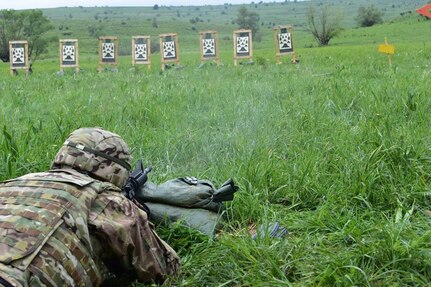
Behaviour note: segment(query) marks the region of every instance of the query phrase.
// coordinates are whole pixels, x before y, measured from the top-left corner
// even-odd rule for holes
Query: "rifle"
[[[135,171],[133,170],[123,188],[123,194],[130,200],[134,201],[138,200],[135,197],[137,191],[145,184],[148,179],[148,173],[151,172],[152,168],[151,166],[146,167],[148,168],[143,169],[143,165],[141,160],[138,160]],[[149,215],[150,211],[148,207],[144,202],[140,201],[138,201],[142,206],[144,211]]]

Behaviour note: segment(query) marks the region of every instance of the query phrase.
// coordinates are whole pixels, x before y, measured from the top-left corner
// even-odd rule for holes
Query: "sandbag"
[[[188,208],[202,208],[216,212],[220,211],[223,207],[222,202],[215,202],[212,200],[215,189],[213,185],[210,181],[203,180],[199,180],[193,177],[182,177],[180,178],[173,179],[159,185],[147,181],[145,184],[136,195],[137,200],[143,200],[145,203],[150,202],[159,203]]]
[[[146,203],[150,210],[150,220],[157,224],[168,225],[174,222],[179,222],[187,227],[197,230],[211,237],[214,236],[220,225],[222,217],[222,213],[218,213],[200,208],[186,208],[157,203]]]
[[[169,223],[181,221],[184,225],[202,232],[210,236],[214,236],[216,230],[221,220],[224,207],[223,202],[233,200],[234,194],[238,189],[233,180],[229,178],[219,189],[215,189],[213,184],[209,181],[205,180],[200,180],[193,177],[182,177],[173,179],[159,185],[148,181],[136,192],[135,197],[137,201],[146,205],[149,209],[150,220],[159,223]]]

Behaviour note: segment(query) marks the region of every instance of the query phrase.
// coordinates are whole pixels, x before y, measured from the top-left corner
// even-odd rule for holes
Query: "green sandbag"
[[[153,183],[148,181],[136,192],[135,197],[139,202],[144,204],[150,209],[150,219],[156,223],[163,223],[180,222],[187,226],[213,237],[222,217],[224,206],[223,202],[233,200],[233,195],[238,189],[233,180],[229,178],[220,188],[216,190],[211,182],[206,180],[199,180],[193,177],[183,177],[170,180],[159,185]]]
[[[173,179],[159,185],[147,181],[144,186],[137,192],[136,197],[139,201],[158,203],[163,203],[169,205],[190,208],[201,208],[217,212],[223,209],[223,204],[220,202],[214,202],[213,197],[215,189],[212,183],[205,180],[201,180],[191,177],[184,177]]]
[[[194,209],[180,207],[174,206],[158,203],[146,203],[150,210],[150,220],[157,224],[163,224],[168,225],[174,222],[179,222],[190,228],[197,230],[211,237],[214,237],[215,233],[220,225],[221,221],[221,214],[204,209],[200,208]]]

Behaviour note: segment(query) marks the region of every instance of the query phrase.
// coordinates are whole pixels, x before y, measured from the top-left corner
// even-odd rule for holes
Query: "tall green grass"
[[[299,49],[300,63],[275,65],[272,49],[258,49],[256,57],[263,58],[254,65],[234,67],[226,51],[223,67],[197,68],[197,52],[184,58],[184,69],[160,73],[156,64],[152,70],[130,68],[128,57],[122,58],[119,72],[96,73],[97,57],[89,57],[82,72],[76,75],[69,72],[63,77],[56,75],[58,65],[55,60],[42,61],[32,76],[10,77],[5,64],[0,69],[0,180],[48,168],[56,152],[70,132],[81,126],[101,126],[122,135],[133,150],[134,162],[139,158],[153,166],[151,181],[160,182],[177,176],[190,175],[210,179],[217,185],[233,176],[241,188],[234,201],[228,205],[225,224],[217,239],[209,239],[179,226],[157,230],[179,253],[183,264],[179,278],[168,281],[164,286],[429,286],[431,281],[430,224],[430,181],[431,163],[429,124],[431,120],[430,78],[431,73],[430,42],[417,40],[397,45],[397,53],[390,68],[386,56],[377,53],[377,43],[363,46],[343,44],[325,48]],[[282,239],[263,238],[253,242],[248,233],[250,226],[277,221],[289,229],[289,235]],[[411,27],[427,27],[428,23],[418,22]],[[380,36],[379,27],[367,31]],[[359,41],[353,35],[350,42]]]

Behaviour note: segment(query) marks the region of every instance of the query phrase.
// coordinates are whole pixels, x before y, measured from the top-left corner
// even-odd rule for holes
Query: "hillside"
[[[190,7],[183,6],[179,7],[167,6],[162,6],[157,9],[150,7],[68,7],[43,10],[44,14],[51,19],[56,28],[51,34],[59,38],[78,38],[80,42],[80,53],[93,55],[97,53],[97,35],[90,36],[89,29],[96,31],[101,35],[120,36],[120,54],[125,55],[130,54],[130,37],[136,35],[150,35],[156,42],[159,34],[175,32],[179,34],[180,43],[184,51],[200,51],[196,45],[198,41],[198,32],[204,30],[214,30],[219,31],[222,49],[231,51],[232,43],[232,31],[238,28],[233,23],[240,5],[227,5],[210,5]],[[289,1],[280,3],[255,2],[258,4],[247,4],[246,6],[250,11],[257,12],[260,16],[260,31],[263,41],[255,43],[255,49],[272,47],[272,28],[277,25],[293,24],[298,35],[297,40],[297,47],[309,47],[316,44],[306,31],[306,9],[310,5],[310,1],[298,2]],[[393,1],[383,0],[373,4],[385,13],[384,18],[386,22],[392,21],[400,17],[400,13],[407,16],[418,7],[422,6],[424,1],[416,0],[399,0]],[[371,5],[368,0],[355,1],[341,0],[331,0],[327,1],[313,1],[316,5],[329,4],[333,10],[344,15],[344,28],[350,29],[355,27],[354,17],[356,16],[358,7]],[[56,45],[52,46],[49,57],[56,57]]]

